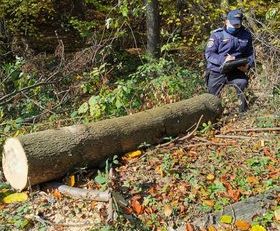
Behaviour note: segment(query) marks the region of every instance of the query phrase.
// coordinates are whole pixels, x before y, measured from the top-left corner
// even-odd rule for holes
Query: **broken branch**
[[[196,125],[196,126],[193,131],[189,133],[185,136],[184,136],[181,138],[179,138],[179,141],[183,141],[192,137],[197,130],[200,124],[203,117],[203,116],[202,114],[198,121]]]
[[[96,190],[81,189],[81,188],[67,186],[60,183],[54,182],[55,183],[50,183],[46,184],[47,189],[56,189],[61,193],[68,196],[76,198],[80,198],[88,200],[92,200],[102,202],[107,202],[109,201],[111,197],[111,193],[110,193],[107,191],[104,192]]]

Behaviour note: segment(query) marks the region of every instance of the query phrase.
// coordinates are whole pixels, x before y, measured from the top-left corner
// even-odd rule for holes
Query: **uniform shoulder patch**
[[[208,40],[207,47],[210,48],[214,46],[214,39],[211,38]]]

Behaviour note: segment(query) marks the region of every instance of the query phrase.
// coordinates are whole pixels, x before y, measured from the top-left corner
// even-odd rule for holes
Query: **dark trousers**
[[[226,75],[210,71],[209,76],[208,74],[207,82],[208,92],[211,94],[216,95],[218,96],[225,85],[230,85],[234,86],[236,90],[241,101],[240,111],[245,111],[247,110],[247,106],[246,99],[243,92],[244,90],[248,85],[248,77],[242,72],[233,73],[229,75]]]

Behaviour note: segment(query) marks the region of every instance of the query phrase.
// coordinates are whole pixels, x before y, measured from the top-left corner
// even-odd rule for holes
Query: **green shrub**
[[[98,94],[91,96],[90,99],[83,103],[78,110],[78,114],[88,115],[95,120],[115,116],[120,116],[136,112],[144,109],[148,109],[152,107],[167,103],[171,103],[182,99],[191,97],[195,92],[202,82],[198,74],[190,71],[178,65],[172,60],[161,59],[159,60],[153,60],[138,67],[135,73],[129,75],[127,80],[120,80],[116,81],[113,87],[102,86]]]

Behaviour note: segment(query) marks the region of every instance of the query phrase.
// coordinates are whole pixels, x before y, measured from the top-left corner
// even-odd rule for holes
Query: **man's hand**
[[[225,61],[226,62],[233,60],[235,60],[235,56],[234,56],[227,54]]]
[[[247,73],[249,69],[249,64],[248,64],[238,67],[239,70],[245,73]]]

